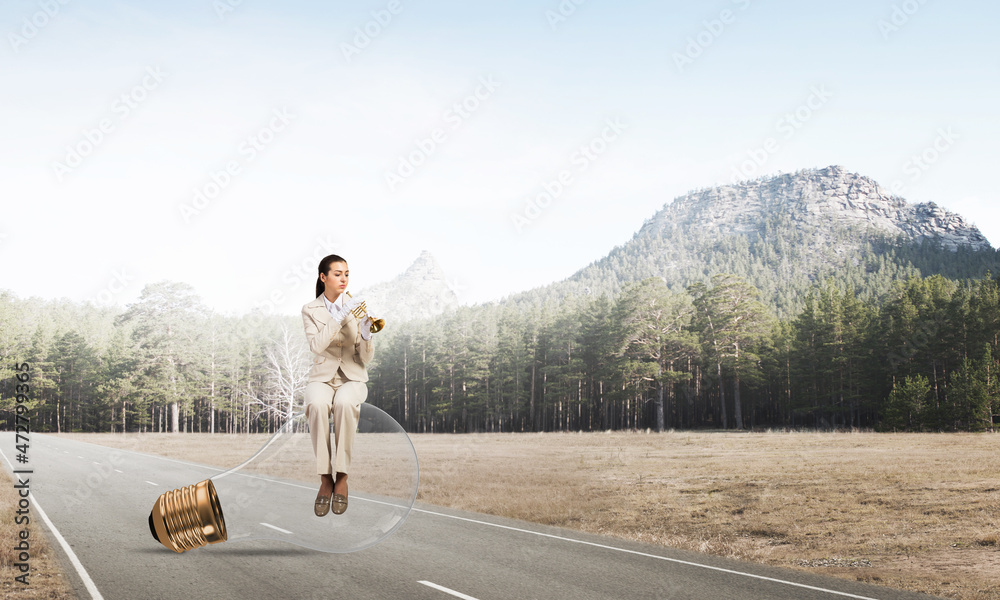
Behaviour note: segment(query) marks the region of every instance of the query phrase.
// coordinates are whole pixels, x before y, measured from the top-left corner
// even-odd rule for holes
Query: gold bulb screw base
[[[227,535],[223,512],[212,480],[208,479],[196,484],[165,492],[157,500],[149,516],[149,525],[153,537],[166,547],[178,553],[210,544],[226,541]]]

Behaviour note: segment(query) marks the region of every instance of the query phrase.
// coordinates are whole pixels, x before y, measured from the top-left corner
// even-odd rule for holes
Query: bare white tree
[[[308,380],[309,360],[307,348],[301,335],[293,334],[286,324],[282,324],[280,337],[268,346],[266,353],[267,365],[267,375],[261,389],[255,390],[249,387],[244,394],[256,418],[266,414],[269,421],[279,427],[294,415],[297,399],[302,398]]]

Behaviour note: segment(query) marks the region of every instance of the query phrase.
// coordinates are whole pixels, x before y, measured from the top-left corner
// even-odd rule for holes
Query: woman
[[[347,477],[353,440],[357,428],[361,403],[367,399],[367,365],[372,359],[374,351],[369,317],[360,320],[349,311],[360,303],[356,300],[336,302],[347,288],[349,273],[346,261],[338,255],[328,255],[319,263],[316,287],[317,298],[302,307],[302,315],[306,336],[314,357],[305,392],[305,408],[321,483],[313,511],[321,518],[332,509],[335,514],[342,514],[347,508]],[[334,459],[332,463],[329,427],[331,411],[334,419]]]

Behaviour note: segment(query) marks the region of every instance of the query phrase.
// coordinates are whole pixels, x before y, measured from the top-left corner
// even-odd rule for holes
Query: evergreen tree
[[[958,369],[951,374],[946,397],[947,411],[939,420],[950,425],[949,429],[967,431],[982,431],[992,428],[992,414],[993,400],[990,396],[991,388],[991,374],[992,358],[988,349],[979,360],[973,361],[966,357],[962,360]]]
[[[106,422],[110,431],[116,431],[116,425],[121,432],[130,431],[134,425],[146,415],[144,410],[135,411],[134,393],[136,360],[124,329],[116,326],[111,342],[102,359],[96,389],[96,393],[109,408],[110,413]]]
[[[180,431],[180,411],[190,411],[192,394],[196,389],[202,364],[197,360],[198,348],[202,340],[203,325],[208,313],[188,284],[161,282],[148,285],[143,289],[137,302],[130,305],[117,320],[118,325],[132,324],[132,334],[139,375],[136,387],[138,393],[159,402],[161,406],[170,406],[169,430],[175,433]]]
[[[758,299],[759,293],[754,287],[738,276],[727,274],[712,277],[712,287],[708,288],[702,284],[694,284],[690,289],[697,314],[695,324],[707,356],[711,359],[715,367],[718,378],[722,427],[728,429],[728,423],[723,381],[723,365],[732,372],[735,426],[739,429],[743,428],[740,378],[756,376],[758,358],[752,351],[754,345],[760,342],[769,329],[770,318],[765,307]]]
[[[636,376],[655,385],[656,429],[662,432],[666,426],[664,392],[669,394],[668,400],[672,400],[675,384],[690,378],[690,374],[678,369],[678,365],[687,359],[696,357],[698,352],[698,340],[689,328],[694,312],[690,296],[683,294],[671,294],[662,278],[653,277],[629,287],[622,293],[616,308],[616,318],[618,346],[617,353],[637,362],[631,366]]]
[[[880,423],[881,430],[921,431],[927,408],[926,404],[931,388],[927,378],[921,375],[907,376],[904,380],[896,382],[886,404],[885,413]]]

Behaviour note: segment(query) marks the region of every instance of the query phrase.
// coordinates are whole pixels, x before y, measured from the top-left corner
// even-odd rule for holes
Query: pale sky
[[[0,286],[20,295],[128,305],[146,284],[164,279],[189,283],[212,309],[236,315],[263,304],[275,313],[294,314],[311,298],[319,258],[334,252],[349,259],[352,291],[395,277],[425,249],[436,256],[463,304],[491,301],[567,277],[627,241],[664,204],[693,189],[750,177],[839,164],[895,189],[910,202],[932,201],[973,221],[994,245],[1000,243],[995,159],[1000,130],[1000,44],[994,30],[1000,7],[990,2],[723,0],[704,3],[588,0],[265,2],[258,0],[190,0],[166,3],[63,0],[11,0],[0,5],[0,113],[4,122],[0,138]],[[528,200],[549,193],[552,200],[529,210]]]

